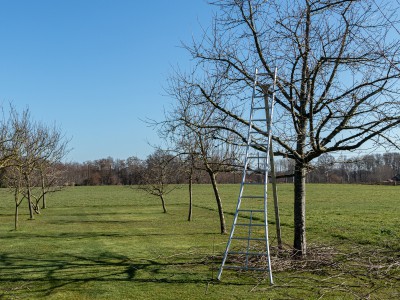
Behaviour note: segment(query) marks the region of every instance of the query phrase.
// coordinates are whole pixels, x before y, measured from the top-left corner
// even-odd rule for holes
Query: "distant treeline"
[[[311,165],[307,176],[307,181],[311,183],[380,183],[395,180],[396,176],[400,181],[400,153],[386,153],[384,154],[372,154],[348,158],[344,156],[335,157],[328,154],[322,155],[315,164]],[[60,164],[58,167],[63,170],[63,178],[59,181],[66,185],[132,185],[139,184],[144,173],[147,169],[146,159],[143,160],[136,157],[130,157],[127,159],[116,159],[109,157],[107,158],[81,163],[70,163]],[[169,167],[173,170],[171,178],[168,179],[168,183],[186,183],[187,179],[187,163],[180,156],[171,157]],[[289,159],[276,158],[276,168],[278,177],[280,182],[292,182],[291,174],[293,174],[294,168],[294,162]],[[232,168],[226,168],[227,172],[218,172],[218,183],[240,183],[241,179],[241,170],[240,165]],[[195,183],[209,183],[209,177],[199,164],[195,169],[193,178]],[[255,181],[257,176],[254,174]],[[218,161],[215,157],[214,161]]]

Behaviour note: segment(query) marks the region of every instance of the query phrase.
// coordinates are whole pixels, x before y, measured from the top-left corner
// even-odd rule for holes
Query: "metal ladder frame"
[[[255,107],[255,99],[260,97],[256,95],[258,83],[258,76],[263,74],[258,74],[258,70],[256,67],[254,79],[248,130],[247,141],[244,164],[240,189],[232,227],[230,232],[229,237],[217,277],[220,281],[223,269],[254,270],[257,271],[268,271],[270,284],[273,285],[273,279],[271,266],[271,262],[268,233],[267,204],[267,194],[268,174],[270,163],[270,155],[272,132],[272,122],[275,99],[275,88],[276,84],[277,68],[275,68],[272,95],[271,108],[268,107],[267,95],[264,95],[264,107]],[[249,162],[250,159],[255,158],[250,156],[250,148],[261,144],[253,143],[252,135],[257,132],[253,132],[253,123],[257,121],[266,121],[267,132],[267,143],[262,146],[266,146],[265,156],[261,157],[265,160],[264,163],[263,183],[264,185],[263,196],[243,196],[245,184],[249,184],[246,180]],[[241,210],[242,199],[251,198],[260,198],[263,197],[263,210]],[[267,269],[263,268],[248,267],[248,260],[250,256],[263,256],[266,255],[268,265]],[[245,266],[225,266],[229,254],[246,254]],[[247,246],[245,251],[241,252],[230,252],[229,250],[233,239],[240,239],[247,240]],[[250,240],[260,240],[265,241],[265,253],[250,252]],[[235,227],[241,225],[248,226],[248,238],[234,238]],[[253,226],[264,226],[265,239],[252,238],[251,235]],[[264,224],[253,224],[253,212],[264,212]],[[238,222],[239,213],[245,211],[250,213],[249,224],[236,223]],[[253,119],[254,111],[264,109],[266,114],[265,119],[259,120]],[[260,159],[259,155],[256,159]]]

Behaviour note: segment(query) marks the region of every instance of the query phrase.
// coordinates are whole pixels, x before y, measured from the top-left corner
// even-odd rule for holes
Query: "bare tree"
[[[36,179],[36,185],[40,186],[41,190],[39,196],[36,200],[36,207],[39,207],[39,202],[42,202],[41,208],[46,210],[47,206],[47,195],[54,192],[61,191],[64,185],[62,180],[63,178],[63,174],[65,170],[64,166],[57,161],[52,161],[44,160],[38,167]]]
[[[237,162],[237,148],[234,144],[225,142],[230,140],[231,132],[218,133],[219,127],[228,125],[223,114],[219,113],[216,108],[210,108],[204,100],[202,95],[197,95],[194,87],[177,78],[171,78],[170,85],[168,91],[169,95],[175,98],[177,102],[163,122],[156,123],[160,128],[160,136],[169,137],[175,143],[177,152],[188,154],[193,164],[194,159],[201,161],[201,164],[191,165],[191,167],[201,168],[207,173],[213,189],[215,199],[217,206],[220,223],[220,232],[223,234],[227,232],[222,201],[218,188],[217,175],[222,172],[228,172],[236,170]],[[182,136],[188,139],[184,142],[180,141]],[[216,138],[217,135],[225,139],[222,141]]]
[[[45,180],[50,176],[46,174],[50,167],[60,162],[67,152],[67,142],[59,129],[55,127],[50,127],[43,124],[32,121],[28,110],[23,111],[20,115],[17,111],[12,110],[10,117],[10,132],[13,132],[11,144],[15,154],[9,164],[7,172],[9,180],[9,186],[14,189],[16,207],[15,226],[17,229],[18,208],[24,199],[27,199],[30,215],[30,219],[34,219],[34,213],[40,213],[39,201],[43,199],[43,206],[45,206],[45,195],[49,190],[45,184],[54,184],[54,181]]]
[[[189,222],[193,220],[193,179],[195,170],[198,169],[198,154],[196,151],[196,142],[195,138],[188,128],[184,128],[182,134],[177,134],[177,132],[172,133],[167,131],[167,134],[170,138],[173,144],[174,152],[178,154],[181,158],[183,163],[182,170],[185,172],[188,185],[189,202],[188,211],[188,217],[187,219]]]
[[[164,214],[167,213],[166,205],[165,200],[165,196],[177,188],[177,184],[172,184],[176,175],[176,168],[173,167],[173,163],[176,156],[172,156],[167,152],[160,149],[157,149],[153,154],[149,155],[144,163],[144,167],[142,170],[142,174],[141,179],[139,183],[138,188],[150,194],[160,198]]]
[[[398,81],[400,74],[398,64],[400,41],[397,36],[396,7],[389,7],[390,2],[384,3],[372,0],[358,1],[353,0],[333,1],[311,0],[279,1],[245,0],[219,0],[212,3],[219,8],[212,27],[202,39],[189,45],[184,45],[196,63],[195,73],[187,74],[177,71],[171,82],[180,81],[182,86],[186,86],[194,97],[208,104],[208,110],[216,113],[231,126],[212,123],[207,125],[209,129],[218,129],[214,136],[223,140],[222,129],[236,135],[239,141],[246,139],[242,129],[247,125],[246,107],[250,104],[243,100],[253,81],[254,68],[259,66],[266,75],[262,80],[267,85],[272,82],[274,66],[278,67],[275,116],[273,127],[275,155],[280,155],[294,160],[294,252],[298,258],[306,254],[306,176],[311,161],[323,154],[341,151],[348,151],[366,147],[372,148],[384,145],[399,148],[398,127],[400,123],[400,103],[397,99],[399,88]]]

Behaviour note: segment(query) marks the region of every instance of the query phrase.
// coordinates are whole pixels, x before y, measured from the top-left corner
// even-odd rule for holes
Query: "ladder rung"
[[[250,131],[250,134],[260,134],[260,132],[258,131]]]
[[[258,76],[270,76],[270,74],[268,73],[257,73]]]
[[[264,185],[264,183],[262,182],[244,182],[244,184],[249,185]]]
[[[249,209],[239,209],[236,211],[241,212],[264,212],[264,210]]]
[[[263,174],[264,176],[265,172],[263,169],[259,168],[260,169],[248,169],[244,170],[246,171],[246,174]]]
[[[264,196],[243,196],[240,198],[253,199],[264,199]]]
[[[262,110],[266,108],[262,106],[261,106],[259,107],[253,107],[253,110]]]
[[[267,239],[263,238],[256,238],[246,237],[248,238],[244,237],[232,237],[232,239],[239,240],[256,241],[264,241]]]
[[[253,119],[250,121],[255,122],[267,121],[267,119]]]
[[[254,98],[264,98],[264,95],[256,95],[254,96],[252,97]]]
[[[229,254],[227,255],[232,254],[236,255],[240,255],[244,254],[242,255],[257,256],[267,256],[267,253],[251,252],[236,251],[232,251],[227,253]]]
[[[248,158],[253,159],[265,159],[268,157],[264,156],[248,156]]]
[[[228,266],[226,265],[222,268],[226,269],[230,269],[243,270],[260,271],[264,272],[266,271],[270,271],[266,268],[257,268],[253,267],[237,266]]]
[[[238,223],[234,225],[237,226],[259,226],[257,227],[265,226],[265,224],[257,224],[243,223]]]

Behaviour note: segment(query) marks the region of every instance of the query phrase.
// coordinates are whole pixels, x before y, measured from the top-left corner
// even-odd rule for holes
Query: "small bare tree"
[[[183,134],[177,135],[169,135],[170,140],[171,140],[173,145],[174,151],[182,160],[182,168],[185,174],[188,185],[189,203],[188,211],[188,215],[187,219],[189,222],[193,220],[193,181],[194,173],[198,168],[198,155],[195,148],[196,143],[192,133],[188,130],[184,130]]]
[[[176,176],[176,170],[173,166],[174,161],[176,157],[171,155],[167,152],[160,149],[157,149],[154,153],[148,156],[144,163],[140,182],[138,186],[139,189],[144,191],[149,194],[157,197],[161,200],[162,208],[164,213],[167,213],[166,203],[165,200],[165,196],[177,188],[177,184],[170,184],[175,183],[174,179]]]
[[[54,192],[61,191],[64,186],[62,182],[63,174],[65,171],[63,165],[55,161],[50,161],[46,160],[41,162],[38,166],[35,176],[35,186],[40,186],[40,191],[35,199],[36,201],[35,205],[38,209],[41,201],[41,208],[46,210],[47,206],[47,195]]]

